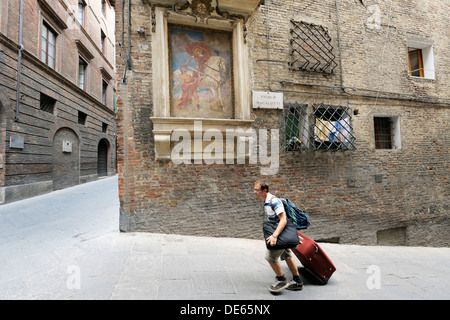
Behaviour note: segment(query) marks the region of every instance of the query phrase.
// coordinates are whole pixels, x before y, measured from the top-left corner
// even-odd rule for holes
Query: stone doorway
[[[52,174],[53,182],[53,190],[59,190],[79,184],[80,168],[80,150],[78,137],[72,129],[68,128],[61,128],[56,133],[53,140],[53,158],[54,158]]]
[[[107,140],[105,139],[101,139],[98,145],[97,169],[98,177],[106,176],[108,173],[108,154],[109,144]]]

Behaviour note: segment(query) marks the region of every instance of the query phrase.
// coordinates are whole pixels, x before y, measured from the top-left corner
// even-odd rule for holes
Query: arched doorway
[[[108,174],[108,156],[109,142],[105,139],[101,139],[99,142],[98,147],[97,168],[98,177],[105,176]]]
[[[53,140],[53,168],[52,172],[53,184],[53,189],[56,190],[62,189],[79,184],[80,168],[80,150],[78,137],[72,129],[68,128],[61,128],[56,133]]]

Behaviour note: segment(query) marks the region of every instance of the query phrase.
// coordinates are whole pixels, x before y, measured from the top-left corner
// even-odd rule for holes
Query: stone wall
[[[0,203],[14,201],[97,179],[97,155],[99,143],[102,139],[108,140],[108,174],[115,174],[115,128],[114,105],[114,61],[115,57],[114,22],[114,9],[108,6],[109,20],[99,16],[101,13],[100,2],[94,1],[86,7],[85,26],[80,25],[74,13],[78,11],[78,1],[24,1],[23,10],[23,44],[18,119],[16,119],[16,104],[18,53],[19,1],[10,1],[3,5],[0,14],[0,158]],[[41,29],[44,20],[54,28],[58,35],[56,39],[56,56],[55,69],[41,62]],[[88,84],[84,90],[78,87],[78,72],[80,49],[76,42],[82,43],[84,48],[92,54],[88,68],[86,80]],[[41,110],[42,94],[54,99],[53,110]],[[9,142],[10,136],[24,139],[23,148],[11,148]],[[100,28],[109,35],[104,52],[100,52]],[[102,101],[102,79],[109,82],[106,103]],[[73,144],[71,151],[63,151],[63,141],[68,141]],[[79,111],[87,115],[85,124],[79,124]]]
[[[262,205],[253,195],[253,181],[262,177],[269,183],[271,192],[290,199],[311,216],[311,226],[305,233],[315,239],[342,243],[446,246],[450,245],[449,226],[449,134],[446,130],[449,120],[449,89],[448,56],[444,53],[449,41],[442,30],[446,29],[446,8],[440,1],[410,2],[406,5],[372,1],[346,1],[316,1],[265,1],[247,21],[247,42],[249,47],[251,90],[283,92],[285,107],[290,103],[305,104],[310,115],[314,104],[348,107],[351,113],[356,150],[344,152],[288,152],[283,150],[283,139],[280,140],[280,165],[277,174],[261,176],[260,164],[175,164],[170,161],[156,161],[151,117],[153,113],[152,94],[152,55],[151,6],[136,0],[131,5],[131,48],[132,69],[127,71],[126,83],[122,82],[125,56],[123,50],[117,50],[118,90],[118,139],[119,189],[121,208],[120,227],[122,231],[142,231],[226,237],[262,238]],[[327,27],[337,64],[333,74],[289,70],[291,20],[304,21]],[[408,77],[408,41],[431,42],[434,50],[435,79]],[[395,117],[401,134],[401,146],[394,149],[376,149],[374,139],[374,116]],[[284,110],[265,110],[251,109],[254,129],[278,129],[284,134]],[[117,35],[122,34],[120,3],[117,8]],[[118,35],[118,48],[128,48]],[[136,33],[137,27],[144,27],[145,34]],[[128,20],[125,9],[125,27]]]

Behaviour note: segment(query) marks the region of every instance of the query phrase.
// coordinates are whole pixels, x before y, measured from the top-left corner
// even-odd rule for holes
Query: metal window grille
[[[313,115],[314,119],[313,128],[313,137],[315,150],[331,151],[342,151],[355,150],[354,142],[356,138],[353,134],[353,129],[351,125],[351,118],[350,109],[345,107],[328,106],[320,104],[320,105],[313,105]]]
[[[78,111],[78,124],[84,125],[86,124],[87,114],[83,113],[85,112]]]
[[[285,151],[306,151],[309,147],[309,131],[307,111],[307,105],[294,103],[295,104],[288,104],[285,110]]]
[[[40,110],[53,114],[54,110],[54,107],[56,103],[56,100],[48,96],[43,93],[40,93]]]
[[[305,151],[310,150],[333,151],[342,151],[355,150],[356,148],[354,144],[355,138],[351,124],[351,116],[349,108],[323,105],[313,105],[313,114],[307,115],[307,104],[289,103],[285,108],[285,151]]]
[[[316,72],[333,73],[336,66],[337,68],[336,57],[333,53],[333,48],[328,31],[325,27],[302,21],[297,21],[291,20],[291,27],[290,32],[292,37],[290,41],[291,47],[291,61],[289,64],[290,70],[303,70]]]
[[[392,125],[392,121],[390,118],[386,117],[375,117],[374,119],[375,145],[377,149],[391,149],[392,147],[392,136],[391,131]]]

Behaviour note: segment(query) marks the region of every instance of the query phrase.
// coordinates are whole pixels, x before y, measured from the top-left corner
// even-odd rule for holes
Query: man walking
[[[286,288],[289,290],[301,290],[303,287],[303,283],[299,275],[296,263],[292,257],[292,253],[290,249],[283,249],[279,250],[266,250],[265,258],[276,274],[276,281],[268,289],[273,293],[277,293]],[[256,181],[254,185],[254,193],[257,198],[264,201],[264,212],[269,220],[278,222],[278,225],[274,233],[266,239],[267,243],[272,246],[276,245],[278,235],[282,232],[287,222],[287,216],[283,204],[280,199],[270,193],[269,192],[269,187],[264,181]],[[280,264],[279,259],[286,261],[289,268],[293,275],[293,281],[288,282],[284,275]]]

